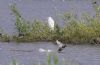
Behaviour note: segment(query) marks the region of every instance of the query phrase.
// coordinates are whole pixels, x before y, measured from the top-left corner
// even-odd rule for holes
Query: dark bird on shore
[[[100,44],[100,38],[99,37],[91,39],[90,43],[93,44]]]
[[[0,33],[0,37],[2,37],[2,33]]]
[[[58,41],[57,39],[56,42],[59,47],[58,52],[60,53],[66,46],[67,48],[67,45],[62,43],[63,42]]]
[[[0,37],[3,37],[5,35],[2,33],[0,33]]]
[[[18,37],[22,37],[26,35],[24,33],[20,33],[19,32]]]
[[[97,4],[97,2],[95,1],[91,4]]]

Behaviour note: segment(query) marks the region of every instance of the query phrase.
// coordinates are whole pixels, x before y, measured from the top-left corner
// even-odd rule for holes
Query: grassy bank
[[[43,21],[36,19],[32,22],[34,23],[25,20],[21,15],[15,5],[12,5],[11,7],[11,11],[12,11],[16,18],[16,22],[15,25],[18,32],[18,34],[17,36],[13,36],[13,38],[15,41],[22,42],[20,41],[24,42],[28,42],[39,41],[53,41],[59,38],[60,38],[61,34],[60,36],[60,29],[58,25],[56,23],[55,28],[54,32],[53,30],[52,32],[48,26],[48,24],[43,22]],[[18,35],[22,34],[24,35],[22,37]]]
[[[42,41],[55,41],[56,39],[60,40],[64,42],[79,44],[83,43],[87,43],[92,39],[98,37],[100,37],[100,7],[96,5],[93,5],[94,10],[95,8],[95,13],[97,13],[93,16],[91,16],[87,13],[82,15],[81,18],[77,18],[76,14],[77,15],[78,14],[69,13],[71,12],[66,12],[63,14],[63,18],[62,19],[65,23],[65,24],[63,27],[59,27],[59,26],[56,22],[55,26],[55,30],[53,31],[52,32],[48,26],[48,24],[43,22],[42,20],[36,19],[32,22],[25,20],[20,13],[21,12],[17,9],[16,5],[11,5],[11,7],[10,8],[13,14],[14,16],[15,14],[16,21],[15,25],[18,33],[18,35],[14,35],[12,39],[13,41],[20,42],[27,42]]]

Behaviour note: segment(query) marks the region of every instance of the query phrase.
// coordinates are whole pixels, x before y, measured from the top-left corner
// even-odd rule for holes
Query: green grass
[[[59,57],[57,53],[54,52],[53,53],[47,53],[47,55],[46,55],[46,61],[45,62],[41,62],[39,61],[39,62],[35,63],[35,65],[73,65],[74,64],[74,65],[82,65],[77,62],[77,63],[74,63],[74,61],[67,61],[64,58],[63,59],[60,58]],[[12,62],[10,63],[10,65],[19,65],[19,64],[16,59],[13,59]],[[42,59],[42,60],[45,60],[45,59]],[[61,60],[60,59],[61,59]],[[61,61],[61,62],[60,62]]]
[[[13,59],[10,65],[19,65],[17,61],[14,59]]]
[[[63,20],[65,21],[65,25],[61,28],[58,24],[55,24],[55,30],[53,31],[50,30],[47,24],[48,23],[43,23],[43,21],[38,19],[36,19],[32,22],[30,22],[26,20],[22,17],[20,12],[17,8],[15,4],[13,6],[12,4],[10,8],[13,14],[14,15],[15,15],[16,20],[15,24],[18,34],[22,33],[25,35],[22,37],[17,36],[19,35],[14,35],[13,37],[13,41],[20,42],[27,42],[42,41],[55,41],[57,39],[62,40],[60,41],[76,44],[87,43],[93,38],[100,37],[100,14],[99,16],[100,12],[100,7],[96,5],[93,6],[95,10],[96,14],[94,17],[93,17],[88,14],[87,13],[82,15],[81,19],[77,18],[77,16],[76,15],[78,14],[73,14],[71,11],[71,13],[69,12],[65,12],[63,15]]]
[[[69,16],[68,13],[65,13],[64,18],[65,16],[64,21],[65,19],[66,24],[63,30],[64,32],[64,37],[68,40],[74,43],[78,43],[76,44],[81,43],[85,43],[89,42],[92,38],[99,37],[100,37],[100,30],[99,32],[100,26],[100,22],[98,16],[92,17],[88,16],[90,17],[84,16],[87,17],[82,19],[84,20],[80,20],[78,19],[74,16],[71,16],[71,14],[69,20],[68,17]]]

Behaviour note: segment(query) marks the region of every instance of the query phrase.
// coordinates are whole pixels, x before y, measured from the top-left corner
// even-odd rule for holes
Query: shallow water
[[[33,44],[31,43],[23,43],[19,44],[13,43],[2,43],[1,41],[0,46],[0,65],[9,65],[13,59],[17,59],[16,60],[20,65],[24,64],[25,65],[31,65],[38,64],[38,62],[42,63],[42,64],[46,62],[47,61],[46,59],[47,57],[46,58],[46,53],[41,53],[39,52],[39,48],[49,49],[55,51],[53,52],[57,52],[58,47],[55,45],[51,43],[53,42],[34,42]],[[98,46],[84,45],[68,45],[63,51],[62,53],[57,53],[59,57],[61,63],[63,59],[64,58],[66,62],[66,65],[68,64],[77,65],[77,64],[82,65],[99,65],[100,63],[100,46],[96,45]]]
[[[42,19],[43,21],[47,21],[47,17],[51,16],[58,24],[59,22],[61,26],[62,25],[64,24],[62,20],[61,21],[62,16],[61,14],[66,11],[74,12],[78,14],[80,17],[81,13],[87,12],[91,15],[95,14],[94,13],[93,11],[94,11],[92,7],[92,4],[91,4],[93,0],[0,0],[0,27],[2,27],[6,33],[7,32],[9,34],[15,33],[16,31],[14,24],[15,22],[15,17],[10,13],[12,13],[10,9],[10,5],[14,3],[16,3],[18,9],[21,13],[23,17],[27,20],[31,21],[35,19],[36,18]],[[99,4],[100,2],[99,0],[97,0],[98,2]]]

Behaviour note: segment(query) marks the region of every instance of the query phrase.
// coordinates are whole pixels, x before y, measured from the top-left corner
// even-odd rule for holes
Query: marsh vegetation
[[[18,34],[19,35],[13,35],[12,38],[13,36],[12,40],[18,42],[27,42],[42,41],[55,41],[56,39],[60,40],[64,42],[79,44],[82,43],[86,43],[90,42],[91,39],[96,38],[100,36],[100,7],[96,5],[93,5],[93,7],[95,10],[96,14],[93,16],[91,16],[87,13],[82,15],[81,18],[77,18],[76,14],[77,15],[78,14],[73,13],[75,14],[68,12],[64,12],[62,19],[65,23],[66,24],[62,27],[60,27],[56,22],[55,25],[54,31],[51,31],[50,28],[49,28],[47,23],[44,23],[44,21],[37,19],[36,19],[32,22],[30,22],[24,19],[21,14],[19,10],[18,10],[16,5],[14,4],[15,5],[11,5],[10,8],[12,12],[16,19],[16,23],[15,24]],[[7,34],[4,39],[5,41],[7,37]]]
[[[41,63],[41,62],[37,62],[37,63],[35,63],[35,65],[73,65],[73,63],[70,62],[66,63],[66,60],[64,58],[61,60],[60,59],[57,53],[54,52],[53,53],[46,53],[46,61]],[[17,60],[15,59],[12,60],[12,62],[10,63],[10,65],[19,65],[19,63],[17,62]],[[80,63],[74,64],[74,65],[80,65]],[[61,61],[61,62],[60,62]]]

